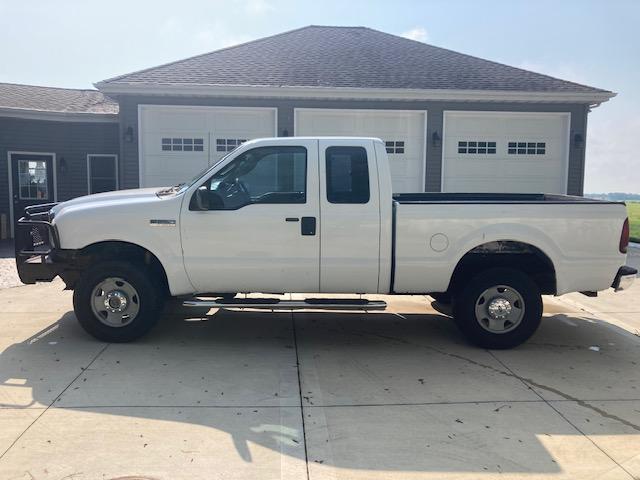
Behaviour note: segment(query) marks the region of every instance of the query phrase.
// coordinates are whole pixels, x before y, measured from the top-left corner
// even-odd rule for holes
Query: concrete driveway
[[[394,297],[387,313],[296,313],[212,312],[208,315],[174,308],[150,335],[135,344],[103,344],[83,333],[71,311],[71,294],[58,282],[0,290],[3,331],[0,340],[0,479],[27,479],[364,479],[593,478],[616,479],[640,478],[640,338],[614,321],[605,321],[589,298],[547,299],[545,319],[537,335],[525,345],[512,351],[487,351],[465,345],[451,321],[430,308],[428,297]],[[640,284],[632,290],[607,301],[626,305],[626,311],[603,314],[640,326]]]

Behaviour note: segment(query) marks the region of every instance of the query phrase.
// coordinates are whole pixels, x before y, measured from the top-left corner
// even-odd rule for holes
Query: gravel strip
[[[15,263],[13,241],[0,241],[0,289],[23,285],[18,276]]]

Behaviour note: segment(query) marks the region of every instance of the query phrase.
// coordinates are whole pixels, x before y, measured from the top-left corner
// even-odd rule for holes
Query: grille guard
[[[26,207],[24,216],[17,221],[15,232],[15,251],[16,265],[21,281],[26,284],[32,284],[38,281],[50,281],[59,273],[60,265],[55,264],[52,259],[52,254],[60,245],[57,231],[50,221],[50,209],[57,204],[51,203]]]

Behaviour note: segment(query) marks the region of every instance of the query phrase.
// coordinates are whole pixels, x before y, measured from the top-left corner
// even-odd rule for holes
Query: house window
[[[216,141],[216,151],[221,152],[230,152],[243,143],[247,141],[247,139],[239,139],[218,138]]]
[[[46,162],[37,160],[18,160],[18,167],[19,191],[19,198],[22,200],[46,200],[49,198]]]
[[[88,174],[88,190],[89,194],[99,193],[116,190],[118,189],[117,170],[117,156],[109,154],[91,154],[87,156]]]
[[[389,154],[404,154],[405,152],[405,142],[403,141],[385,141],[385,145],[386,151]]]
[[[163,137],[161,143],[162,151],[173,151],[204,152],[204,138],[187,138]]]
[[[509,141],[508,144],[508,154],[514,155],[542,155],[546,154],[546,142],[529,142]]]
[[[496,141],[458,141],[458,154],[496,154]]]

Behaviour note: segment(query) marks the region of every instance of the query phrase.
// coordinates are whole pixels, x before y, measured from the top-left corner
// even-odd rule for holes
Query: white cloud
[[[274,7],[266,0],[248,0],[244,8],[246,12],[251,15],[262,15],[269,12],[274,10]]]
[[[402,33],[401,36],[405,38],[422,42],[426,42],[429,38],[427,30],[423,27],[415,27],[411,29]]]

